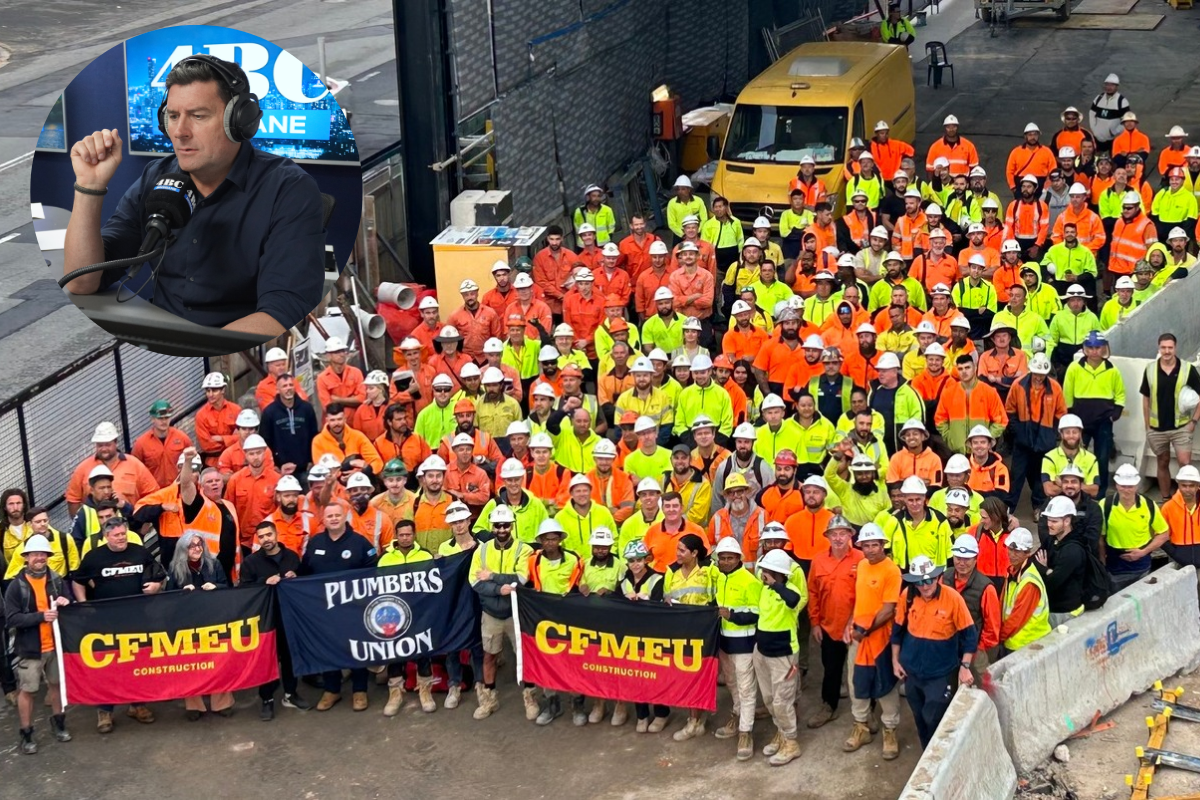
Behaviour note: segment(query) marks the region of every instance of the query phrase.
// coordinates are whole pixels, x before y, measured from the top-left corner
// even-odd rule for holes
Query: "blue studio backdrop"
[[[103,204],[103,220],[111,216],[126,188],[137,180],[147,164],[164,155],[134,155],[130,153],[130,127],[137,133],[137,108],[129,106],[136,77],[145,85],[145,75],[126,77],[126,47],[120,43],[96,58],[65,89],[63,99],[66,122],[66,141],[68,150],[75,142],[97,130],[117,128],[123,140],[123,157]],[[361,170],[356,166],[357,152],[352,143],[347,147],[344,133],[333,121],[330,132],[335,135],[321,155],[325,161],[344,163],[317,163],[303,159],[302,154],[319,155],[308,147],[323,145],[310,139],[290,140],[255,138],[254,144],[270,151],[295,158],[297,164],[317,181],[322,192],[335,196],[337,203],[327,229],[326,243],[333,246],[339,269],[343,268],[352,250],[361,219]],[[72,210],[74,174],[68,153],[38,151],[32,163],[30,201]],[[142,35],[155,36],[167,31],[220,30],[238,39],[269,43],[245,33],[201,26],[186,26]],[[338,118],[344,126],[344,118],[332,97],[326,97],[322,104],[332,108],[331,118]],[[288,105],[273,97],[263,104]],[[194,53],[210,52],[197,44]],[[272,115],[264,107],[264,124]],[[140,147],[155,144],[143,138]],[[143,36],[129,42],[131,47]],[[305,67],[300,72],[312,76]],[[276,109],[276,118],[284,112]],[[296,148],[290,153],[286,150],[289,146]],[[352,150],[353,158],[346,157]]]

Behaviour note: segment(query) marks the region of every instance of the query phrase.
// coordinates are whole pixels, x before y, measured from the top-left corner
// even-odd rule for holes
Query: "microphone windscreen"
[[[190,177],[182,173],[166,173],[158,178],[147,195],[144,207],[147,216],[157,214],[166,219],[172,229],[182,228],[188,222],[197,202],[197,194],[195,186]]]

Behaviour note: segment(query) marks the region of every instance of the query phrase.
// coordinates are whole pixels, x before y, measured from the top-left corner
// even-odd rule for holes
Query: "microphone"
[[[145,204],[146,220],[145,224],[146,235],[137,255],[149,253],[155,249],[160,241],[170,235],[171,230],[182,228],[188,223],[198,200],[196,187],[190,177],[182,173],[168,173],[161,176],[147,194]]]

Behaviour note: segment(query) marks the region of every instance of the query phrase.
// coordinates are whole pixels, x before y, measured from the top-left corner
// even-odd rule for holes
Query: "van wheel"
[[[1071,0],[1064,0],[1063,5],[1056,10],[1056,15],[1058,19],[1064,21],[1069,19],[1071,12]]]

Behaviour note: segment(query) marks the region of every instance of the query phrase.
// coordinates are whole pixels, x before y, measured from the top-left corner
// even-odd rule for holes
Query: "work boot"
[[[650,718],[646,718],[638,719],[636,725],[636,733],[646,733],[649,731],[650,723]]]
[[[648,727],[648,733],[661,733],[666,727],[669,720],[669,714],[668,716],[656,717],[651,721]]]
[[[398,714],[403,705],[405,691],[403,682],[403,678],[393,678],[388,680],[388,697],[383,710],[384,717],[392,717]]]
[[[588,724],[588,715],[584,708],[585,699],[582,697],[572,697],[572,723],[577,727],[581,727]]]
[[[352,710],[356,712],[366,711],[369,706],[369,701],[367,693],[364,691],[362,692],[353,692],[352,697]]]
[[[861,723],[856,721],[853,727],[850,735],[843,745],[844,752],[853,752],[859,749],[864,745],[870,743],[873,739],[873,734],[865,723]]]
[[[731,714],[728,720],[720,727],[714,731],[715,738],[720,739],[727,739],[732,738],[738,734],[738,724],[739,720],[737,715]]]
[[[806,724],[808,728],[815,729],[820,727],[837,717],[837,711],[826,704],[822,703],[809,719]]]
[[[447,709],[454,709],[458,707],[461,699],[461,684],[454,684],[449,687],[443,706]]]
[[[738,761],[747,761],[752,758],[754,750],[752,733],[748,732],[739,732],[736,757]]]
[[[260,711],[260,721],[272,721],[274,717],[274,699],[270,700],[262,701]]]
[[[674,741],[686,741],[703,735],[705,731],[705,724],[701,719],[689,717],[684,727],[673,734]]]
[[[17,703],[17,694],[16,690],[5,692],[5,699],[9,705],[15,707]]]
[[[536,717],[535,721],[537,725],[544,726],[550,724],[555,719],[563,714],[561,699],[557,694],[546,698],[544,706]]]
[[[423,712],[428,713],[434,713],[437,709],[437,705],[432,692],[433,678],[418,678],[418,690],[421,707]]]
[[[102,710],[98,712],[97,732],[101,734],[107,734],[112,732],[113,728],[113,721],[111,712]]]
[[[31,755],[38,753],[38,748],[36,743],[33,738],[34,729],[31,727],[20,729],[21,744],[20,747],[23,754]]]
[[[601,722],[605,716],[606,704],[603,699],[597,698],[592,700],[592,707],[586,721],[590,724],[597,724]]]
[[[473,718],[477,720],[485,719],[499,709],[498,695],[495,689],[489,689],[481,683],[477,683],[475,687],[477,702],[477,707],[473,714]]]
[[[899,753],[898,742],[896,736],[896,732],[894,728],[883,728],[883,739],[882,756],[884,760],[893,760],[898,757]]]
[[[127,716],[134,719],[140,723],[147,724],[151,724],[156,720],[150,709],[146,706],[141,704],[136,705],[130,705],[127,710]]]
[[[51,715],[51,725],[56,741],[65,743],[71,741],[72,737],[65,727],[65,714]]]
[[[768,763],[772,766],[781,766],[789,763],[797,758],[801,755],[801,749],[796,739],[788,739],[784,738],[780,748],[776,754],[770,757]]]
[[[777,729],[772,739],[762,750],[763,755],[769,757],[775,755],[781,748],[784,740],[782,732]]]
[[[536,690],[533,688],[525,688],[523,691],[523,701],[525,709],[525,716],[528,721],[534,721],[538,719],[541,711],[536,696]]]
[[[341,701],[342,697],[340,693],[333,693],[327,691],[323,693],[316,706],[316,711],[326,711],[330,709],[335,705]]]
[[[628,717],[627,704],[618,701],[614,706],[613,714],[610,721],[612,726],[616,727],[624,725]]]

